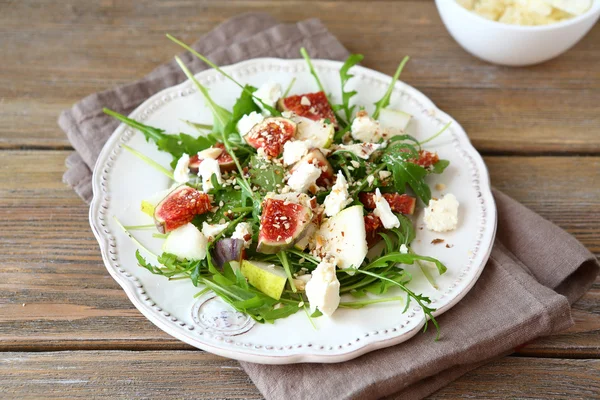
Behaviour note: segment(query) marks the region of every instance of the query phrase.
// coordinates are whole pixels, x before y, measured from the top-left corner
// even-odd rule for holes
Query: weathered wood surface
[[[412,55],[412,59],[403,75],[403,80],[420,89],[442,109],[456,118],[466,128],[478,150],[486,152],[557,152],[600,153],[600,114],[597,106],[600,100],[600,25],[593,28],[588,36],[562,57],[538,66],[518,69],[494,66],[475,59],[462,50],[447,33],[432,1],[314,1],[307,5],[305,1],[206,1],[187,0],[166,3],[152,0],[125,2],[76,0],[67,3],[44,1],[0,1],[0,47],[5,55],[0,74],[0,148],[42,147],[59,149],[68,146],[66,138],[56,125],[58,113],[88,94],[139,78],[180,51],[163,37],[167,31],[191,42],[228,17],[243,12],[267,10],[282,21],[289,22],[317,16],[352,51],[364,53],[366,66],[391,74],[404,54]]]
[[[71,351],[67,352],[32,353],[4,353],[0,355],[0,387],[7,398],[63,398],[67,395],[72,398],[192,398],[217,398],[258,399],[262,397],[237,362],[199,351],[155,351],[137,352],[115,351]],[[600,360],[567,360],[506,357],[469,373],[433,395],[431,399],[477,398],[496,399],[516,398],[523,399],[590,399],[600,397]],[[539,379],[550,373],[553,379]]]

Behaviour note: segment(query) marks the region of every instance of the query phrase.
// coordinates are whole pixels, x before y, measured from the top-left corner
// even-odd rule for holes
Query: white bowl
[[[561,22],[540,26],[527,26],[511,25],[486,19],[464,8],[454,0],[436,0],[436,4],[442,20],[452,37],[468,52],[479,58],[492,63],[511,66],[524,66],[544,62],[561,54],[577,43],[591,28],[596,22],[600,15],[600,0],[595,0],[590,10],[579,16]]]

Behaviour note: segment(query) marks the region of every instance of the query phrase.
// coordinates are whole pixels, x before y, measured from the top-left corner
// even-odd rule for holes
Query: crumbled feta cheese
[[[456,229],[458,222],[458,211],[459,203],[455,196],[449,193],[439,200],[430,200],[428,207],[425,208],[424,221],[428,229],[433,231],[440,232],[450,231]]]
[[[238,131],[242,137],[247,135],[255,125],[263,121],[264,119],[263,115],[254,111],[249,114],[245,115],[238,121],[237,126]]]
[[[220,169],[219,164],[216,160],[210,158],[206,159],[199,165],[198,174],[202,179],[203,186],[203,190],[206,194],[213,186],[211,179],[212,175],[215,175],[218,183],[222,184],[223,182]]]
[[[330,193],[327,196],[324,201],[325,210],[325,214],[330,217],[334,216],[347,206],[351,200],[349,197],[348,188],[348,184],[345,177],[341,171],[338,171],[336,183],[333,186]]]
[[[400,253],[404,254],[408,254],[409,250],[407,246],[405,244],[401,244],[400,249]]]
[[[244,247],[249,248],[252,242],[252,225],[247,222],[239,222],[236,226],[231,238],[236,239],[240,239],[244,241]]]
[[[363,159],[368,159],[377,150],[385,148],[387,144],[385,143],[378,144],[374,143],[359,143],[355,144],[346,145],[342,144],[335,147],[340,150],[345,150],[350,152]]]
[[[205,222],[203,222],[202,228],[202,232],[208,239],[210,241],[214,240],[214,238],[224,230],[228,227],[228,223],[220,224],[216,224],[212,225]]]
[[[289,187],[285,185],[285,194],[283,191],[279,194],[270,192],[265,195],[265,199],[269,199],[282,200],[289,203],[300,204],[306,207],[310,208],[314,208],[314,204],[316,204],[316,199],[313,197],[311,197],[305,193],[291,192]]]
[[[199,160],[209,159],[216,159],[222,154],[223,150],[223,149],[216,147],[211,147],[197,153]]]
[[[189,168],[190,158],[188,154],[183,154],[178,161],[175,169],[173,173],[173,179],[178,183],[186,183],[189,179]]]
[[[310,101],[306,96],[302,96],[300,102],[301,105],[306,106],[311,106],[311,102]]]
[[[379,141],[382,137],[382,131],[379,122],[373,119],[367,114],[363,112],[359,112],[356,117],[353,121],[351,127],[351,134],[354,139],[363,142],[371,142],[371,143]]]
[[[312,279],[312,275],[308,274],[304,275],[300,275],[293,279],[295,285],[297,290],[302,291],[304,291],[308,282]]]
[[[338,307],[340,301],[340,297],[339,293],[340,285],[336,275],[336,268],[335,264],[325,261],[321,261],[312,273],[311,278],[306,285],[305,290],[308,299],[310,303],[311,312],[313,312],[318,308],[324,315],[331,316]]]
[[[375,193],[375,201],[376,207],[374,213],[382,222],[383,226],[387,229],[396,228],[400,226],[400,222],[397,216],[393,213],[389,204],[385,198],[382,195],[378,187]]]
[[[261,86],[258,90],[254,92],[254,96],[258,98],[263,102],[271,107],[275,107],[277,102],[282,96],[282,89],[280,84],[273,82],[267,82]],[[261,102],[254,98],[254,102],[262,109],[264,114],[269,115],[271,114],[268,111],[263,109]]]
[[[297,140],[293,141],[288,141],[284,144],[283,155],[283,161],[285,165],[290,165],[294,164],[299,161],[302,157],[306,155],[311,147],[310,142],[302,140]]]
[[[366,180],[367,180],[368,185],[371,186],[373,185],[375,178],[373,175],[369,175]]]
[[[391,172],[387,171],[379,171],[379,177],[382,181],[383,180],[391,176],[392,174]]]
[[[306,192],[312,185],[316,184],[316,181],[320,176],[322,172],[320,168],[319,168],[314,165],[307,162],[304,162],[299,164],[296,170],[292,173],[287,182],[287,185],[293,190],[297,192]]]

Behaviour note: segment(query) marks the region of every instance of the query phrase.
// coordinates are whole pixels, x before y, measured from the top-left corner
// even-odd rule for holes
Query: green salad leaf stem
[[[347,273],[356,273],[368,275],[375,277],[399,287],[401,289],[407,294],[407,300],[404,313],[408,308],[410,304],[410,300],[413,299],[421,308],[427,320],[424,327],[424,333],[427,329],[429,319],[435,326],[437,331],[436,340],[439,340],[440,330],[439,325],[432,313],[436,311],[436,309],[426,306],[432,302],[429,298],[420,294],[416,294],[401,283],[370,271],[354,268],[342,270]]]
[[[372,116],[374,119],[378,119],[381,109],[386,107],[390,104],[390,100],[392,92],[396,82],[400,76],[404,67],[410,58],[406,55],[399,65],[387,90],[384,95],[380,100],[375,103],[376,108]]]
[[[422,145],[432,141],[441,135],[451,126],[452,122],[453,121],[449,121],[442,129],[435,134],[428,138],[420,142],[419,141],[419,145],[423,146]]]
[[[121,147],[135,156],[153,168],[162,173],[166,176],[173,180],[174,180],[173,172],[164,167],[149,157],[125,144],[121,144]]]
[[[345,87],[348,81],[354,76],[349,73],[349,69],[361,62],[365,57],[361,54],[351,54],[346,60],[341,68],[339,73],[341,82],[342,104],[338,106],[338,110],[340,108],[344,111],[346,120],[349,124],[351,122],[353,110],[355,109],[356,105],[350,106],[349,103],[351,98],[357,94],[356,90],[348,91],[350,92],[345,91]]]
[[[248,92],[255,100],[259,101],[264,108],[272,114],[270,115],[278,116],[282,114],[274,108],[267,104],[261,99],[257,97],[251,92],[248,91],[247,87],[243,85],[238,82],[231,76],[207,58],[183,42],[169,34],[165,35],[172,41],[189,51],[192,54],[201,60],[220,73],[225,77],[241,88],[244,92]]]

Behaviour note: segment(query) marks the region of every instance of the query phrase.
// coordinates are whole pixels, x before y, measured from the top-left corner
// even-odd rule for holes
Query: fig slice
[[[223,151],[221,153],[216,159],[219,164],[221,172],[226,172],[234,170],[236,166],[234,161],[230,154],[226,151],[223,143],[217,143],[212,147],[220,149]],[[199,167],[203,160],[199,158],[198,154],[194,154],[190,159],[189,168],[191,174],[197,174]]]
[[[269,117],[254,126],[247,135],[244,136],[245,140],[253,147],[257,149],[263,149],[266,156],[270,158],[276,158],[281,154],[285,143],[291,139],[295,135],[297,127],[296,123],[289,119],[280,117]]]
[[[308,118],[315,121],[318,121],[323,119],[328,120],[337,128],[337,121],[334,112],[331,107],[324,92],[318,92],[290,96],[285,98],[281,98],[278,102],[278,108],[282,111],[288,111],[302,117]]]
[[[388,202],[392,211],[398,213],[407,215],[411,215],[414,213],[416,202],[416,198],[410,196],[405,194],[391,193],[384,193],[383,195],[384,199]],[[375,201],[375,193],[369,192],[361,192],[359,195],[359,201],[368,209],[375,209],[376,206]]]
[[[372,213],[370,213],[364,216],[364,220],[366,235],[367,244],[370,249],[372,247],[382,239],[378,232],[383,232],[383,225],[380,219]]]
[[[293,173],[301,165],[305,162],[312,164],[321,169],[321,174],[316,182],[318,186],[325,187],[330,187],[333,183],[334,172],[333,168],[325,156],[320,150],[315,148],[311,150],[298,162],[295,165],[290,172]]]
[[[154,214],[155,223],[159,232],[164,233],[169,232],[192,221],[195,215],[203,214],[211,209],[210,196],[186,185],[180,185],[172,191],[155,207]]]
[[[310,224],[313,214],[311,209],[301,204],[294,203],[284,200],[280,200],[271,198],[267,198],[263,204],[257,250],[259,252],[267,254],[275,254],[281,250],[289,248],[293,246],[295,242],[302,238],[303,234]]]

